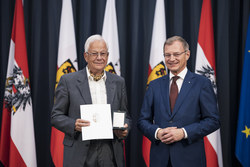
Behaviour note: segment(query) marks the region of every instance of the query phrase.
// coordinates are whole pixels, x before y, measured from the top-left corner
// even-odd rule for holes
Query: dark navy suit
[[[145,95],[141,111],[141,114],[138,121],[138,128],[142,131],[145,136],[151,140],[150,166],[161,167],[166,167],[170,157],[171,159],[171,163],[173,167],[201,167],[206,166],[206,161],[203,137],[220,128],[216,97],[210,80],[204,77],[188,71],[185,77],[174,108],[172,113],[170,109],[169,96],[169,84],[170,82],[169,75],[167,75],[151,82]],[[171,144],[165,144],[155,139],[155,132],[157,128],[165,128],[170,127],[185,128],[188,138]]]

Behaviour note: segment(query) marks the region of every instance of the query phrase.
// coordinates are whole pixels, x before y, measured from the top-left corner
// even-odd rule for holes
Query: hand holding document
[[[82,127],[82,140],[102,139],[113,139],[113,130],[111,116],[111,109],[110,104],[92,104],[88,105],[82,105],[80,106],[81,114],[81,119],[87,120],[90,121],[90,126]]]

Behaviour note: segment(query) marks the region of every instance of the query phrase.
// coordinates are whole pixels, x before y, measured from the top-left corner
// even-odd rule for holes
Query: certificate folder
[[[103,139],[113,139],[113,130],[111,116],[111,109],[110,104],[91,104],[89,105],[81,105],[80,107],[81,115],[81,119],[90,121],[90,126],[82,127],[82,138],[83,142],[84,140]]]

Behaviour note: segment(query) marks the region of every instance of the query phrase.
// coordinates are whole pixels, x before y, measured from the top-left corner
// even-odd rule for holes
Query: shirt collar
[[[88,66],[86,66],[86,69],[88,80],[94,81],[94,79],[90,74]],[[103,80],[106,81],[107,75],[106,77],[106,72],[104,69],[104,74],[102,78],[99,80]]]
[[[178,76],[182,79],[184,80],[185,76],[186,75],[188,70],[187,71],[187,67],[185,67],[184,70],[181,71],[177,76]],[[170,79],[172,79],[172,77],[176,76],[174,75],[170,72]]]

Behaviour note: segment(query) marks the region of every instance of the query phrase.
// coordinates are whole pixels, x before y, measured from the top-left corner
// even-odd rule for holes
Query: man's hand
[[[166,144],[170,144],[181,140],[184,138],[184,133],[182,129],[181,128],[173,127],[167,127],[169,128],[160,129],[157,133],[157,138],[162,142]]]
[[[127,136],[128,132],[127,127],[128,129],[128,124],[126,124],[125,123],[124,128],[127,128],[124,130],[114,130],[115,135],[120,139],[125,138]]]
[[[75,123],[75,130],[81,132],[82,131],[82,127],[89,126],[90,124],[90,122],[86,120],[81,119],[77,119]]]

